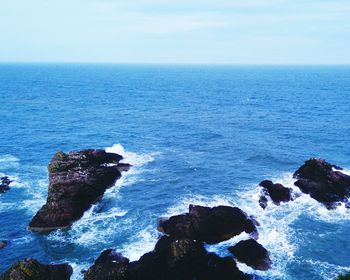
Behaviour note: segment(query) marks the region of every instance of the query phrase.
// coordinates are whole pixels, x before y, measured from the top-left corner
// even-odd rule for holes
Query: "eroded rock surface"
[[[316,200],[326,205],[328,209],[336,208],[342,201],[349,205],[350,189],[350,176],[347,175],[336,169],[340,168],[321,159],[313,158],[309,160],[296,171],[293,176],[298,180],[294,184],[299,187],[302,192],[308,194]]]
[[[73,271],[71,266],[67,264],[49,265],[44,265],[33,259],[26,259],[16,263],[2,275],[0,276],[0,280],[69,280],[71,275]]]
[[[170,237],[164,236],[157,242],[154,250],[142,256],[138,261],[132,262],[111,250],[104,251],[92,267],[85,273],[84,280],[181,280],[212,280],[216,279],[225,280],[244,280],[250,278],[238,269],[234,260],[230,257],[222,258],[212,253],[208,253],[201,242],[188,239],[174,239]]]
[[[287,188],[282,185],[283,184],[275,183],[275,185],[272,181],[268,180],[264,180],[259,184],[262,188],[262,192],[260,197],[259,200],[259,205],[264,209],[267,207],[268,201],[267,197],[270,197],[274,204],[278,205],[282,202],[288,202],[292,200],[293,200],[293,193],[291,188]]]
[[[169,219],[159,219],[158,228],[159,231],[177,239],[186,238],[200,241],[212,244],[224,241],[229,239],[244,232],[257,236],[256,221],[240,209],[236,207],[222,206],[218,206],[213,208],[193,205],[190,205],[188,213],[170,217]]]
[[[106,189],[114,185],[117,179],[121,177],[121,172],[129,169],[130,165],[118,162],[123,158],[119,155],[114,153],[108,153],[103,150],[94,150],[90,149],[69,153],[57,152],[52,159],[48,166],[49,174],[49,185],[47,202],[37,213],[30,222],[29,229],[36,231],[46,231],[70,226],[72,223],[80,218],[86,210],[90,208],[92,204],[102,197]]]
[[[272,263],[268,252],[263,246],[253,239],[245,240],[239,242],[235,245],[229,248],[229,251],[234,254],[238,261],[242,262],[253,268],[257,270],[262,270],[264,271],[270,269]]]

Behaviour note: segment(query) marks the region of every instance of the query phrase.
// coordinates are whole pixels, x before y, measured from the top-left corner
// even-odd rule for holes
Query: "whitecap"
[[[159,234],[156,229],[155,230],[153,226],[150,226],[142,230],[132,237],[132,238],[129,243],[118,249],[121,253],[132,261],[136,261],[137,260],[143,255],[147,252],[149,252],[153,250],[157,241]]]
[[[3,168],[18,167],[19,165],[19,159],[14,156],[8,154],[0,156],[0,167]]]

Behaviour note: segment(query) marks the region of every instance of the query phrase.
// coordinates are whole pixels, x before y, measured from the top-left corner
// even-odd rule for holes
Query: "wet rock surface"
[[[0,187],[0,193],[3,193],[9,190],[10,190],[10,185],[13,181],[9,179],[9,177],[7,176],[5,176],[0,179],[1,180]]]
[[[222,206],[218,206],[213,208],[193,205],[190,205],[188,213],[170,217],[169,219],[160,219],[158,225],[158,230],[174,238],[188,238],[212,244],[227,240],[244,232],[257,236],[256,221],[240,209],[236,207]]]
[[[48,166],[49,176],[49,185],[47,202],[37,213],[30,222],[29,229],[35,231],[47,231],[59,228],[67,227],[80,218],[86,210],[90,208],[92,204],[102,197],[106,189],[114,185],[117,179],[121,177],[121,172],[126,171],[130,168],[130,164],[119,163],[123,156],[112,153],[108,153],[103,150],[94,150],[90,149],[69,153],[57,152],[52,159]]]
[[[67,264],[49,265],[45,265],[33,259],[26,259],[16,263],[7,270],[4,274],[0,276],[0,280],[66,280],[70,279],[70,277],[73,271],[71,266]]]
[[[240,241],[235,245],[229,248],[229,251],[234,254],[238,261],[242,262],[253,268],[257,270],[262,270],[264,271],[270,269],[272,264],[268,251],[260,244],[254,239],[250,239],[248,240]]]
[[[144,255],[137,261],[131,262],[110,250],[103,252],[92,267],[85,273],[84,278],[86,280],[161,280],[190,280],[194,279],[203,280],[211,280],[218,279],[227,280],[231,279],[241,280],[250,279],[249,276],[239,271],[234,260],[230,257],[222,258],[212,253],[208,253],[205,249],[203,243],[188,239],[174,239],[170,237],[164,236],[157,242],[154,250]]]
[[[283,184],[275,183],[275,185],[272,181],[268,180],[264,180],[259,184],[262,188],[261,197],[260,195],[259,201],[259,205],[264,209],[267,207],[268,201],[267,197],[270,197],[274,204],[278,205],[282,202],[288,202],[292,200],[293,200],[293,193],[291,188],[287,188],[282,185]]]
[[[342,202],[349,203],[350,191],[350,176],[347,175],[338,170],[341,169],[321,159],[314,158],[307,160],[292,176],[298,180],[294,183],[302,192],[310,195],[314,199],[324,204],[328,209],[332,209],[338,206]]]

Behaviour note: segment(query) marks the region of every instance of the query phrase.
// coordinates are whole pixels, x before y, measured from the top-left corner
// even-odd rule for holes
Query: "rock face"
[[[242,262],[248,265],[257,270],[267,270],[271,268],[272,263],[267,250],[263,246],[253,239],[241,241],[236,244],[236,245],[229,248],[229,251],[234,254],[238,261]]]
[[[257,236],[256,221],[250,217],[243,211],[236,207],[220,206],[212,208],[200,206],[190,205],[188,213],[170,217],[168,220],[160,219],[158,226],[158,230],[177,239],[187,238],[212,244],[227,240],[244,232],[252,234]]]
[[[129,169],[130,165],[118,162],[122,159],[122,156],[112,153],[108,153],[103,150],[90,150],[67,153],[59,152],[55,154],[48,166],[49,176],[49,185],[47,202],[37,213],[30,222],[29,229],[36,231],[46,231],[69,226],[75,221],[79,219],[87,209],[103,195],[106,189],[114,185],[117,179],[121,177],[121,172]]]
[[[71,275],[73,271],[71,266],[67,264],[51,265],[44,265],[33,259],[25,259],[27,260],[20,261],[16,263],[7,271],[1,276],[0,275],[0,280],[69,280]]]
[[[295,172],[293,176],[298,180],[294,184],[299,187],[302,192],[308,194],[316,200],[326,205],[328,209],[335,208],[341,201],[349,204],[348,199],[350,196],[350,176],[346,175],[339,171],[332,169],[339,169],[339,168],[321,159],[313,158],[309,160]]]
[[[3,193],[9,190],[10,190],[10,185],[12,181],[13,180],[11,180],[6,176],[4,177],[2,177],[1,180],[0,189],[0,193]]]
[[[267,180],[263,180],[259,185],[263,188],[259,201],[260,206],[264,209],[267,207],[267,196],[269,196],[274,203],[274,204],[278,205],[282,202],[288,202],[292,200],[293,200],[292,190],[293,189],[284,187],[282,184],[276,183],[275,184],[271,181]]]
[[[202,242],[186,239],[174,239],[170,237],[164,236],[157,242],[154,250],[142,256],[139,261],[131,262],[110,250],[103,252],[92,267],[85,273],[84,280],[166,280],[190,280],[194,279],[201,280],[211,280],[215,279],[226,280],[239,280],[250,279],[247,275],[239,271],[234,260],[229,257],[223,258],[211,253],[207,253]]]

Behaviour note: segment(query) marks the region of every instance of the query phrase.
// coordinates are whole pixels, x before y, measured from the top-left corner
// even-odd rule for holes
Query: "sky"
[[[104,63],[148,63],[213,64],[350,64],[350,0],[160,0],[0,0],[0,62],[81,62]]]

